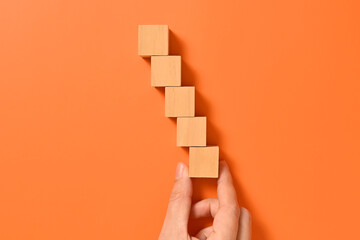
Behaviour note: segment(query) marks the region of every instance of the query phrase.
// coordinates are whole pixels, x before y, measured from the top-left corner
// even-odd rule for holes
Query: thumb
[[[183,234],[187,234],[187,227],[191,206],[192,189],[192,185],[191,181],[189,177],[188,168],[184,163],[178,163],[176,170],[176,177],[173,189],[172,190],[168,206],[167,213],[162,231],[169,232],[174,232]]]

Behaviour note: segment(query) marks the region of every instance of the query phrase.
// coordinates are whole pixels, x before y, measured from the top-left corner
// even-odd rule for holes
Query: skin
[[[229,169],[225,162],[221,160],[217,191],[218,199],[212,198],[202,200],[192,205],[192,183],[188,173],[188,167],[182,163],[178,164],[176,172],[176,178],[169,202],[167,212],[159,238],[159,240],[223,240],[251,240],[251,218],[249,213],[245,208],[240,208],[237,200],[237,196]],[[188,232],[188,221],[190,216],[193,218],[199,218],[212,216],[214,220],[212,226],[202,229],[194,236],[190,236]]]

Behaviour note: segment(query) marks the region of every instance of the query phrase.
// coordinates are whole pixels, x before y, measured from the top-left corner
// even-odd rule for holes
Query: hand
[[[182,163],[178,164],[176,172],[176,180],[171,194],[166,217],[160,235],[159,240],[247,240],[251,240],[251,221],[250,216],[247,210],[239,207],[237,200],[236,192],[232,182],[232,178],[228,167],[225,161],[220,161],[220,171],[217,191],[218,199],[209,198],[196,203],[192,206],[191,202],[192,192],[192,183],[188,173],[188,169],[186,165]],[[213,225],[203,229],[198,232],[195,237],[190,236],[188,232],[188,220],[190,215],[195,218],[212,216],[214,218]]]

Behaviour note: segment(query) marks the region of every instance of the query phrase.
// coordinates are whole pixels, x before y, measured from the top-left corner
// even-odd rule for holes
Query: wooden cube
[[[195,114],[195,87],[166,87],[165,90],[165,116],[170,117],[193,117]]]
[[[189,118],[177,118],[177,146],[206,146],[206,117],[191,117]]]
[[[169,49],[169,34],[168,25],[138,25],[138,55],[145,57],[156,55],[168,55]]]
[[[218,178],[219,164],[219,146],[212,146],[210,147],[190,147],[189,154],[189,177],[208,178]]]
[[[157,87],[172,86],[181,86],[181,56],[152,56],[151,59],[151,86]]]

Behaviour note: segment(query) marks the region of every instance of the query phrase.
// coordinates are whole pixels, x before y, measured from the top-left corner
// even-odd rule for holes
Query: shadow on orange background
[[[253,239],[360,239],[357,228],[360,211],[359,175],[360,143],[359,113],[360,101],[360,50],[359,1],[223,1],[219,3],[204,1],[70,1],[2,1],[0,5],[0,239],[156,239],[162,224],[178,161],[188,162],[188,149],[176,147],[176,121],[164,117],[164,91],[150,87],[150,63],[137,55],[137,24],[168,24],[170,28],[170,53],[182,55],[182,84],[196,86],[196,114],[208,116],[208,145],[220,145],[221,155],[230,165],[241,205],[249,209],[253,218]],[[216,196],[216,180],[194,179],[194,201]],[[190,224],[191,232],[210,222],[206,220]]]

